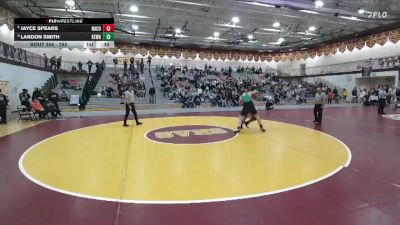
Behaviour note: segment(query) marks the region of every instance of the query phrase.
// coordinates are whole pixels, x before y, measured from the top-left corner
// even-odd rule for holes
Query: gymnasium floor
[[[255,123],[238,136],[231,132],[236,126],[237,111],[146,114],[141,115],[143,126],[122,128],[119,115],[68,118],[46,122],[0,138],[0,224],[9,225],[115,225],[188,225],[234,225],[238,224],[283,225],[400,225],[400,153],[399,149],[400,121],[377,116],[376,108],[352,107],[326,108],[323,124],[319,127],[312,123],[312,108],[259,111],[268,133],[261,133]]]

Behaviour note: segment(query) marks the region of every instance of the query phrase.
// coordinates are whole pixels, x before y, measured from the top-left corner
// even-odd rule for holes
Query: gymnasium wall
[[[353,74],[342,75],[332,76],[327,76],[311,78],[305,78],[305,81],[309,83],[322,82],[330,86],[335,86],[341,89],[346,88],[347,90],[351,90],[355,87],[360,88],[368,88],[375,87],[384,80],[372,79],[368,80],[368,78],[363,78],[362,77],[363,81],[357,83],[357,78],[362,78],[361,73],[357,73]],[[371,78],[377,77],[393,77],[395,81],[395,87],[399,87],[399,71],[385,71],[383,72],[371,72]]]
[[[317,55],[314,59],[310,58],[306,60],[302,59],[297,61],[287,61],[278,63],[278,67],[287,70],[299,70],[301,64],[306,64],[306,71],[309,71],[316,67],[326,67],[338,64],[348,64],[346,65],[341,65],[344,67],[354,67],[354,65],[351,65],[350,62],[354,62],[364,60],[371,58],[377,58],[395,56],[400,56],[400,41],[395,44],[389,41],[385,45],[381,46],[377,44],[371,48],[364,46],[361,50],[355,49],[351,52],[347,50],[343,53],[338,52],[333,55],[331,54],[327,56],[323,55],[319,57]]]
[[[9,93],[8,93],[10,101],[11,110],[15,111],[17,106],[20,105],[19,97],[18,96],[22,89],[28,89],[31,96],[35,86],[41,88],[44,84],[52,75],[52,73],[23,67],[8,64],[4,63],[0,63],[0,81],[4,81],[8,82]]]

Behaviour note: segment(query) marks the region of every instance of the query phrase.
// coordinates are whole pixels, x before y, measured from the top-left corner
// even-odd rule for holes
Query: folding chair
[[[28,111],[26,107],[27,106],[21,105],[17,107],[17,111],[19,116],[18,122],[21,121],[27,120],[31,120],[31,121],[36,118],[33,112]]]

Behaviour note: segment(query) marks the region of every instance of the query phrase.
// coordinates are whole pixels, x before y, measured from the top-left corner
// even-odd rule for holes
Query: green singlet
[[[247,93],[243,93],[241,97],[243,102],[245,103],[250,102],[252,102],[252,99],[250,94]]]

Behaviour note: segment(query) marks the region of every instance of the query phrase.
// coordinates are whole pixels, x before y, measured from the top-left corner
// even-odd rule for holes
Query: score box
[[[114,32],[114,27],[115,29],[114,25],[115,24],[103,24],[103,32]]]
[[[114,41],[114,33],[112,32],[104,32],[102,36],[102,40],[105,41]]]

